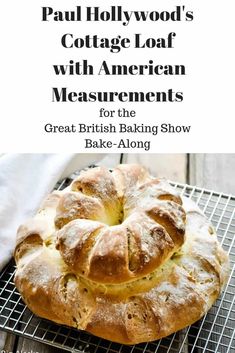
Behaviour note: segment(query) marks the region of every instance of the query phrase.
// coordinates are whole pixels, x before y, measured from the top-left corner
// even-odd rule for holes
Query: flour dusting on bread
[[[181,198],[177,191],[164,179],[157,179],[150,175],[144,167],[137,165],[122,165],[110,171],[102,166],[84,171],[64,191],[56,191],[49,195],[36,215],[19,228],[15,253],[15,258],[17,265],[15,281],[17,287],[27,305],[35,314],[58,323],[85,330],[103,338],[126,344],[132,344],[159,339],[185,327],[201,318],[210,308],[218,297],[227,280],[229,268],[228,257],[219,244],[213,227],[193,201],[186,198]]]

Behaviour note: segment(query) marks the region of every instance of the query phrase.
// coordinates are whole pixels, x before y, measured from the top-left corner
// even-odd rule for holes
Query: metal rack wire
[[[127,346],[100,339],[85,332],[52,323],[46,320],[39,318],[32,314],[22,301],[13,283],[15,268],[13,259],[0,274],[0,329],[70,351],[75,352],[98,353],[211,353],[235,353],[235,306],[234,302],[235,284],[235,246],[234,242],[235,226],[235,197],[183,184],[171,183],[182,195],[187,196],[195,201],[212,222],[217,231],[219,241],[221,242],[224,249],[230,254],[231,272],[229,280],[222,294],[209,312],[205,315],[203,319],[187,328],[163,339],[154,342],[132,346]],[[55,187],[58,189],[64,188],[71,180],[67,179]]]

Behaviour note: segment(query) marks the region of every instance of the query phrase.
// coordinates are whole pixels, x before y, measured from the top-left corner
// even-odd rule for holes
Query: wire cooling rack
[[[170,183],[183,195],[187,196],[196,202],[212,222],[217,231],[218,237],[224,249],[230,254],[231,272],[228,283],[220,297],[209,312],[201,320],[187,328],[163,339],[154,342],[132,346],[127,346],[100,339],[85,332],[52,323],[44,319],[39,318],[32,314],[22,301],[19,294],[16,289],[13,282],[15,267],[13,260],[7,265],[0,275],[0,329],[28,338],[42,342],[73,352],[100,353],[211,353],[235,353],[235,306],[234,302],[235,284],[235,247],[234,243],[235,225],[235,197],[183,184]],[[62,189],[70,183],[71,179],[66,179],[62,183],[57,185],[56,189]]]

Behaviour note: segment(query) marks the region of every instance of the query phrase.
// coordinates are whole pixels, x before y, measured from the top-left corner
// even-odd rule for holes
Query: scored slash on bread
[[[149,175],[146,169],[138,165],[120,165],[111,172],[102,166],[84,171],[64,191],[55,191],[49,195],[35,217],[20,227],[18,231],[15,257],[17,264],[15,283],[25,302],[34,313],[40,316],[59,323],[85,330],[101,337],[122,343],[131,344],[158,339],[189,325],[203,316],[209,309],[218,296],[227,278],[228,272],[228,258],[219,244],[215,233],[210,223],[193,202],[185,198],[181,199],[176,190],[163,179],[157,179]]]

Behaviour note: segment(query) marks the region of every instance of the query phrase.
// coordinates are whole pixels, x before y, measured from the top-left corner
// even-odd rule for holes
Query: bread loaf
[[[126,344],[132,344],[159,339],[187,326],[199,319],[208,311],[218,296],[227,278],[228,272],[228,257],[219,244],[213,227],[193,202],[186,198],[181,198],[176,191],[163,179],[157,179],[148,174],[146,169],[138,165],[120,165],[111,172],[107,168],[99,167],[83,171],[64,191],[55,191],[49,195],[34,218],[19,227],[15,252],[16,268],[15,283],[26,304],[37,315],[55,322],[85,330],[103,338]]]

